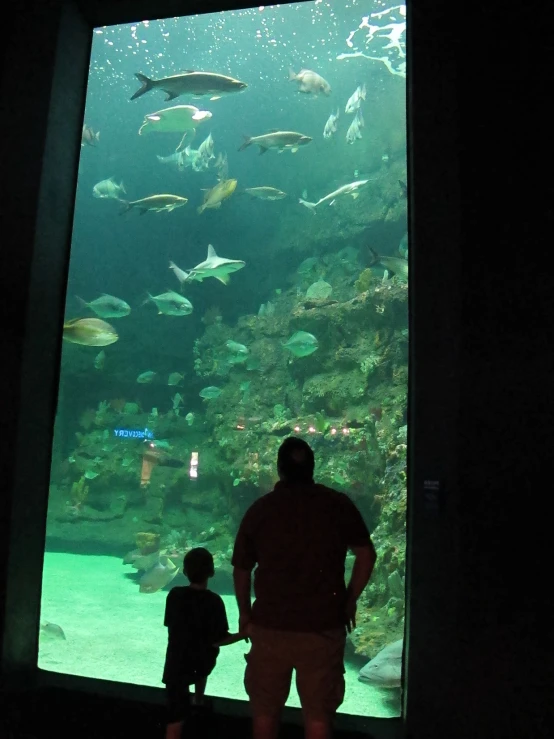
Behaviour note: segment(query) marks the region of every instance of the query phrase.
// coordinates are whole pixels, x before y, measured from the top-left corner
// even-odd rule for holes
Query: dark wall
[[[550,515],[553,339],[551,271],[543,247],[552,248],[552,176],[548,168],[551,135],[543,100],[549,85],[540,85],[541,55],[532,39],[527,40],[534,53],[526,57],[526,30],[508,11],[480,5],[471,19],[461,7],[420,0],[410,8],[413,34],[410,52],[412,261],[411,268],[412,354],[410,412],[410,555],[406,728],[408,737],[536,737],[548,735],[548,689],[552,684],[552,616],[547,604],[551,579]],[[1,586],[10,574],[7,608],[0,611],[6,627],[3,657],[10,685],[18,671],[28,683],[34,652],[47,488],[49,443],[56,400],[57,368],[70,211],[79,146],[78,132],[64,114],[83,105],[79,74],[85,52],[77,34],[62,34],[65,46],[74,44],[75,66],[64,64],[54,78],[61,3],[29,1],[3,19],[2,131],[2,358],[3,378],[0,519]],[[106,4],[115,15],[124,3],[84,3],[85,15]],[[62,85],[67,93],[50,106],[52,85]],[[171,14],[186,12],[188,5],[174,2]],[[142,2],[137,17],[156,14]],[[424,481],[438,481],[438,491]]]

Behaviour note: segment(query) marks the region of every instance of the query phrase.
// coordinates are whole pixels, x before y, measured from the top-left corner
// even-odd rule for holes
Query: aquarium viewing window
[[[247,507],[276,483],[276,454],[283,439],[292,434],[308,440],[316,454],[316,480],[347,494],[362,511],[379,553],[375,572],[358,605],[358,626],[347,638],[345,699],[339,711],[353,716],[394,717],[400,713],[400,678],[404,616],[408,346],[408,259],[406,177],[406,8],[373,1],[344,3],[315,1],[94,28],[81,146],[66,300],[58,405],[54,433],[43,579],[38,665],[42,670],[160,688],[167,636],[163,618],[167,591],[186,582],[178,569],[187,550],[204,545],[214,556],[216,573],[209,586],[224,598],[232,631],[238,622],[230,562],[236,530]],[[243,685],[245,643],[223,648],[207,689],[209,695],[247,701]],[[286,705],[300,706],[294,683]]]

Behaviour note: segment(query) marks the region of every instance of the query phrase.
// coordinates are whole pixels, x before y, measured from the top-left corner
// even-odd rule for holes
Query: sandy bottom
[[[54,672],[163,688],[161,681],[167,638],[163,620],[167,590],[148,595],[139,593],[137,582],[125,576],[125,572],[135,572],[130,566],[124,566],[119,558],[46,552],[44,565],[41,620],[55,623],[63,628],[67,640],[41,634],[38,665],[42,669]],[[346,663],[346,696],[339,712],[358,716],[391,717],[399,715],[397,707],[389,694],[357,681],[358,668]],[[243,655],[250,648],[244,641],[221,649],[216,667],[209,679],[207,690],[208,695],[247,701],[243,680],[245,663]],[[233,596],[223,595],[231,631],[235,629],[238,619],[237,605]],[[293,680],[287,706],[300,707],[299,699]]]

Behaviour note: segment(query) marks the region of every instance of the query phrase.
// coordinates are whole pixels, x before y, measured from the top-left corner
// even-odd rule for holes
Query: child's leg
[[[190,694],[188,685],[176,684],[168,684],[166,688],[167,712],[166,739],[181,739],[182,730],[185,718],[190,706]]]
[[[207,677],[199,679],[195,684],[195,691],[193,699],[193,705],[203,705],[204,701],[204,697],[207,681]]]
[[[167,724],[166,728],[165,739],[181,739],[183,723],[183,720],[178,722],[172,723]]]

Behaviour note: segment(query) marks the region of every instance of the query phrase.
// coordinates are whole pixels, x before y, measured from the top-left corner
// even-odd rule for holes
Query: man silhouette
[[[346,495],[313,482],[314,454],[309,445],[297,436],[285,439],[279,450],[277,464],[280,480],[272,491],[254,502],[245,514],[238,531],[232,559],[235,589],[239,610],[239,632],[248,634],[252,643],[245,674],[245,687],[249,696],[253,720],[254,739],[277,739],[280,714],[288,696],[293,669],[296,670],[296,683],[302,707],[306,739],[330,739],[333,718],[344,697],[344,653],[346,633],[355,627],[356,602],[370,578],[376,559],[376,553],[367,528],[358,509]],[[348,548],[355,554],[355,561],[350,582],[346,588],[344,577],[345,560]],[[251,605],[251,571],[257,565],[254,580],[255,602]]]

